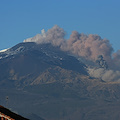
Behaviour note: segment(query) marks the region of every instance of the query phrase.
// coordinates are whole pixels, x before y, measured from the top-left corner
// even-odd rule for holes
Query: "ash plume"
[[[96,60],[98,55],[103,55],[103,57],[107,60],[111,59],[111,54],[113,50],[113,49],[111,45],[107,39],[102,39],[99,35],[95,35],[91,34],[90,35],[86,35],[82,33],[78,33],[77,31],[73,31],[69,39],[67,40],[66,41],[65,36],[66,32],[63,29],[56,25],[54,27],[50,29],[45,33],[44,29],[43,31],[42,29],[42,34],[37,34],[35,37],[24,40],[24,42],[35,42],[39,44],[42,43],[50,43],[56,46],[58,46],[62,49],[66,51],[68,51],[76,55],[85,57],[85,58],[93,60]]]
[[[41,29],[41,34],[38,34],[32,38],[27,38],[29,39],[24,40],[24,42],[36,42],[38,44],[46,43],[50,43],[54,45],[55,46],[62,46],[60,45],[65,44],[65,38],[64,40],[65,35],[65,31],[61,28],[59,26],[55,25],[54,27],[50,29],[46,32],[45,32],[44,28],[42,31]]]
[[[115,78],[116,77],[111,78],[114,80],[116,80],[120,77],[118,74],[120,70],[120,50],[115,53],[113,53],[113,48],[108,39],[102,39],[99,35],[93,34],[86,35],[82,33],[76,32],[78,31],[73,31],[69,39],[65,39],[66,32],[61,28],[58,26],[56,25],[52,27],[54,28],[49,29],[46,33],[44,29],[41,32],[41,34],[37,34],[37,35],[31,38],[24,40],[24,42],[35,42],[38,44],[47,43],[51,43],[52,45],[60,47],[61,50],[66,51],[74,55],[79,57],[83,57],[83,58],[94,62],[99,58],[97,57],[101,55],[104,58],[101,64],[101,61],[99,61],[100,65],[104,65],[107,69],[107,65],[109,66],[109,70],[106,70],[104,74],[101,75],[105,77],[101,77],[105,79],[110,75],[114,76],[119,76]],[[94,74],[95,73],[96,75],[96,72],[92,70],[92,72],[88,71],[93,74],[90,75],[96,76]],[[96,71],[100,71],[98,72],[102,73],[100,72],[104,70],[99,69]],[[100,76],[99,74],[98,76]]]
[[[76,31],[73,31],[71,35],[69,40],[67,41],[68,49],[73,53],[79,55],[77,56],[82,56],[88,59],[95,60],[96,60],[98,55],[102,55],[106,60],[109,60],[111,57],[110,56],[113,50],[112,46],[111,45],[107,39],[103,39],[99,36],[98,35],[94,35],[90,34],[90,35],[81,34]]]
[[[88,68],[88,72],[90,76],[95,78],[99,78],[107,82],[116,81],[120,82],[120,71],[116,70],[117,71],[113,70],[106,70],[103,68],[97,68],[99,69],[93,68]]]
[[[120,70],[120,50],[116,51],[118,52],[112,54],[113,59],[113,63],[114,63],[112,67],[114,68],[112,69],[115,69]]]
[[[96,59],[96,63],[100,66],[98,67],[106,69],[108,68],[107,62],[104,60],[102,55],[99,55],[97,61]]]

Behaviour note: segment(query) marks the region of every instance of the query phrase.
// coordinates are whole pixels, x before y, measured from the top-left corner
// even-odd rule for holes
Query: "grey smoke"
[[[99,78],[107,82],[113,81],[117,81],[120,82],[120,71],[108,70],[103,69],[105,68],[97,68],[99,69],[95,68],[88,68],[88,72],[91,77]]]
[[[112,65],[113,69],[115,69],[120,70],[120,50],[116,51],[118,52],[112,54],[113,60],[112,61]],[[114,63],[114,64],[113,65],[113,63]]]
[[[102,55],[99,55],[96,61],[96,62],[99,66],[101,68],[107,69],[108,67],[107,62],[104,60]]]
[[[42,31],[41,29],[41,34],[38,34],[32,38],[27,38],[29,39],[24,40],[24,42],[36,42],[37,44],[46,43],[50,43],[54,45],[55,46],[62,46],[60,45],[65,44],[65,38],[64,40],[65,35],[65,31],[61,28],[59,26],[55,25],[54,27],[50,29],[46,32],[45,32],[44,28]]]
[[[74,54],[79,55],[77,56],[82,56],[87,59],[95,61],[97,59],[98,55],[102,55],[105,59],[106,60],[108,61],[108,64],[111,60],[111,54],[113,50],[112,46],[111,45],[107,39],[102,39],[99,35],[95,35],[89,34],[91,35],[86,35],[82,33],[83,34],[76,32],[78,31],[73,31],[70,37],[71,38],[67,40],[67,42],[68,50],[72,52]]]

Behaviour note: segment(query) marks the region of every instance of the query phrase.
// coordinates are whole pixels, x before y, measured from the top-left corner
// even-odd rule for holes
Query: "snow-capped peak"
[[[5,49],[0,51],[0,59],[6,58],[10,56],[12,56],[21,52],[24,51],[24,47],[23,46],[19,46],[19,47],[15,49],[11,48]]]
[[[7,49],[0,50],[0,53],[3,52],[7,51],[9,48]]]

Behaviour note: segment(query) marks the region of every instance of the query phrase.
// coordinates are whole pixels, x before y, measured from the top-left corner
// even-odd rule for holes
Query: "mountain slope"
[[[81,62],[74,57],[65,52],[61,51],[58,47],[53,46],[49,44],[22,43],[21,43],[3,52],[0,52],[0,104],[7,105],[13,110],[19,112],[21,115],[30,114],[33,119],[41,118],[38,116],[40,116],[46,120],[74,120],[72,119],[79,120],[101,120],[99,119],[108,120],[119,120],[120,116],[118,111],[120,110],[119,106],[120,102],[120,84],[116,82],[106,82],[100,79],[96,79],[89,76],[86,69],[86,65]],[[5,99],[8,95],[9,99],[7,102]]]
[[[26,82],[26,84],[30,84],[35,79],[43,72],[47,69],[51,67],[59,66],[60,67],[68,70],[72,70],[78,72],[79,72],[82,74],[87,74],[87,73],[84,68],[85,65],[81,63],[76,59],[72,56],[68,55],[68,54],[61,51],[60,50],[59,48],[55,47],[54,47],[50,44],[46,44],[38,45],[34,43],[21,43],[13,47],[7,51],[0,53],[1,58],[0,63],[0,84],[4,83],[5,85],[5,81],[9,81],[22,83],[22,84]]]

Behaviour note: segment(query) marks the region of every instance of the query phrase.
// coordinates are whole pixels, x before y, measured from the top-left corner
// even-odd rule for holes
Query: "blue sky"
[[[120,0],[0,0],[0,50],[3,49],[11,47],[23,41],[24,39],[35,36],[36,34],[40,33],[43,28],[47,31],[48,29],[52,28],[56,24],[65,30],[67,34],[66,36],[69,37],[69,36],[73,30],[77,30],[79,33],[92,34],[97,34],[101,36],[102,38],[106,38],[109,40],[113,47],[115,51],[119,49],[120,49]]]

